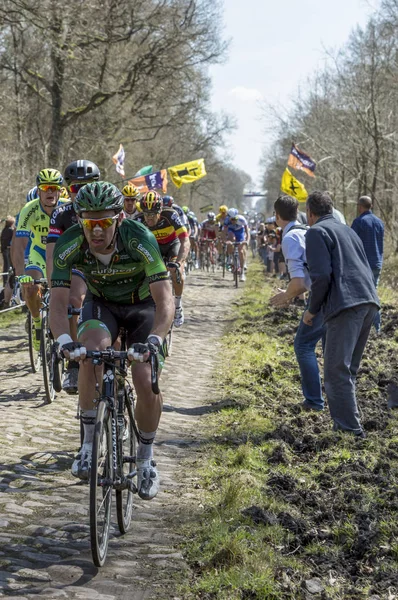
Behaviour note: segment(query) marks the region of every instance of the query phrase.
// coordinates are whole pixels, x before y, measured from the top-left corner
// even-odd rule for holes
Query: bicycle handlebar
[[[32,282],[30,282],[37,285],[42,284],[46,284],[48,283],[47,278],[41,278],[39,279],[32,279]],[[19,281],[21,277],[25,277],[22,275],[19,276],[16,276],[16,281],[20,282]]]
[[[128,360],[128,351],[118,351],[110,348],[102,351],[91,350],[87,350],[86,355],[86,359],[93,359],[98,361],[97,365],[103,363],[101,362],[120,360]],[[150,362],[151,368],[151,383],[152,391],[157,396],[160,392],[158,380],[158,360],[157,353],[150,350],[150,356],[146,362]],[[62,349],[60,353],[62,357],[64,357]]]

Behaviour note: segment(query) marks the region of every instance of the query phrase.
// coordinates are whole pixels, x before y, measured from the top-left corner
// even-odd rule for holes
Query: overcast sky
[[[288,106],[299,84],[304,85],[308,76],[325,62],[325,48],[339,49],[347,41],[352,28],[365,25],[368,17],[379,7],[380,0],[294,0],[224,0],[224,11],[225,37],[231,40],[228,63],[211,68],[213,87],[212,101],[213,109],[226,111],[237,118],[238,129],[229,139],[234,164],[248,173],[255,182],[259,182],[261,173],[258,163],[264,146],[267,141],[259,118],[261,113],[259,105],[263,100],[279,105]]]

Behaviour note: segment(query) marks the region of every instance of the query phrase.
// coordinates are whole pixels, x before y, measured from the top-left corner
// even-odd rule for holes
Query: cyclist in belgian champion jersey
[[[156,192],[150,191],[145,194],[140,202],[140,206],[143,212],[137,217],[137,221],[145,224],[155,236],[159,245],[160,251],[169,269],[172,280],[175,297],[175,312],[174,325],[179,328],[184,322],[184,316],[182,304],[182,298],[184,283],[184,263],[189,253],[190,245],[187,229],[182,222],[177,212],[171,208],[163,208],[162,197]]]
[[[50,306],[50,323],[53,334],[68,359],[81,361],[79,373],[79,399],[84,429],[83,445],[72,466],[72,474],[87,480],[91,463],[95,416],[96,380],[101,381],[102,367],[94,367],[90,361],[83,361],[87,350],[104,350],[116,341],[121,326],[127,331],[128,357],[133,362],[132,373],[134,386],[137,394],[136,417],[140,438],[137,453],[137,484],[139,497],[152,500],[159,489],[159,475],[151,452],[162,410],[162,395],[152,393],[150,364],[146,362],[150,347],[155,348],[161,353],[163,342],[173,320],[174,310],[169,277],[154,236],[146,227],[134,220],[125,219],[123,213],[123,196],[114,184],[101,181],[87,185],[80,190],[74,203],[79,222],[60,237],[54,248],[54,265]],[[69,292],[73,266],[84,272],[88,288],[78,330],[78,342],[73,341],[69,334],[69,327],[66,310],[69,302]]]
[[[162,199],[164,208],[171,208],[177,212],[180,217],[181,221],[186,228],[189,236],[190,234],[190,226],[189,221],[186,214],[183,210],[183,208],[178,205],[175,201],[173,197],[169,195],[165,195]]]
[[[47,272],[51,275],[53,268],[53,253],[55,245],[58,239],[64,232],[77,223],[77,216],[74,209],[73,202],[79,190],[88,183],[100,180],[100,170],[96,164],[88,160],[76,160],[71,163],[65,168],[64,175],[64,180],[68,188],[71,201],[56,208],[51,216],[49,232],[47,238],[47,249],[46,256]],[[78,271],[74,270],[71,283],[69,304],[78,310],[82,307],[87,288],[83,277]],[[62,386],[63,390],[70,394],[77,394],[78,370],[79,364],[75,361],[69,361],[68,365],[63,377]],[[72,316],[69,321],[70,325],[70,334],[73,340],[77,341],[77,316]]]

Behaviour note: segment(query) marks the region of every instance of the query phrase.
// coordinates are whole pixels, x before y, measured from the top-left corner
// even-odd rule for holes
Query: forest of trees
[[[211,84],[208,73],[208,66],[225,61],[227,46],[221,35],[222,13],[219,0],[67,0],[3,0],[0,7],[0,121],[3,151],[0,156],[0,183],[3,195],[0,216],[16,212],[23,204],[27,191],[34,185],[37,172],[44,167],[63,169],[72,160],[87,158],[99,164],[103,178],[121,184],[111,158],[122,142],[126,152],[126,176],[131,177],[142,165],[153,164],[156,170],[198,158],[204,158],[208,176],[194,184],[183,186],[179,192],[171,183],[168,190],[183,204],[188,203],[196,210],[214,200],[215,208],[226,199],[230,205],[241,202],[243,188],[250,178],[231,165],[225,152],[226,137],[234,125],[228,115],[216,115],[209,109]]]
[[[374,210],[385,222],[394,243],[398,244],[398,229],[396,225],[398,218],[398,0],[382,0],[380,8],[369,20],[365,28],[353,31],[347,44],[337,54],[328,56],[327,66],[308,81],[305,90],[297,91],[293,109],[286,115],[281,115],[280,108],[264,107],[264,122],[274,131],[275,142],[270,150],[263,154],[263,185],[268,193],[267,210],[271,211],[273,202],[279,194],[281,177],[285,168],[292,141],[317,161],[316,180],[294,170],[295,176],[304,183],[308,191],[316,189],[330,190],[336,205],[346,216],[349,221],[355,216],[356,201],[360,195],[370,195],[374,201]]]

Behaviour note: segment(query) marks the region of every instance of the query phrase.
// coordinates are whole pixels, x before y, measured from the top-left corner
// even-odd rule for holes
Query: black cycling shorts
[[[126,337],[127,347],[134,343],[144,343],[152,330],[155,313],[155,305],[152,296],[138,303],[130,305],[120,304],[109,302],[101,298],[97,298],[88,292],[85,299],[80,319],[79,324],[93,319],[100,321],[106,325],[111,334],[113,344],[116,340],[122,327],[126,330],[127,335]]]
[[[179,252],[181,243],[179,239],[176,239],[168,244],[159,244],[160,251],[163,258],[166,262],[171,261],[177,257]]]

